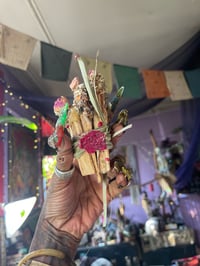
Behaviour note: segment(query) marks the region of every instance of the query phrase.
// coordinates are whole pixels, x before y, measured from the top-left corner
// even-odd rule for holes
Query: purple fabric
[[[190,136],[187,136],[189,144],[186,151],[185,150],[185,155],[184,160],[182,164],[176,172],[177,181],[174,187],[178,190],[182,189],[189,184],[190,180],[191,181],[195,163],[198,158],[198,152],[200,141],[200,99],[195,99],[186,102],[181,105],[186,105],[186,107],[190,106],[192,108],[188,108],[182,109],[183,119],[183,126],[184,124],[183,132],[188,132],[188,129],[190,126],[189,133]],[[187,121],[188,113],[189,114],[189,118]],[[191,109],[193,109],[193,113],[192,114]],[[187,122],[189,122],[189,127]],[[193,122],[191,125],[191,121]]]
[[[200,227],[199,229],[200,221],[200,195],[196,194],[190,194],[186,196],[179,199],[179,204],[181,212],[183,218],[185,223],[188,227],[193,229],[195,234],[195,241],[198,246],[200,246]]]

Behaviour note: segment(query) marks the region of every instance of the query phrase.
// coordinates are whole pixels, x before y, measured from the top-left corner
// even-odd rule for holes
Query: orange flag
[[[166,80],[163,71],[151,70],[142,70],[142,75],[144,80],[147,98],[153,99],[158,98],[164,98],[169,96],[170,94],[166,84]]]

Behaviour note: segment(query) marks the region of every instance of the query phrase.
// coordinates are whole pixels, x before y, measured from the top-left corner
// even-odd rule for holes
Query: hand
[[[66,171],[70,169],[74,166],[75,170],[71,178],[65,180],[61,180],[54,174],[49,188],[46,207],[46,216],[53,226],[58,229],[67,232],[69,232],[78,239],[81,239],[82,235],[89,230],[102,212],[103,211],[102,192],[102,184],[97,182],[97,179],[95,175],[87,176],[81,176],[76,160],[73,159],[72,146],[70,138],[65,135],[61,145],[58,149],[57,164],[58,169],[62,171]],[[107,187],[107,198],[108,202],[122,192],[122,187],[128,184],[127,178],[121,173],[116,173],[116,178]],[[116,131],[122,128],[122,126],[118,124],[113,126],[113,130]],[[116,137],[112,140],[115,146],[120,137]],[[112,178],[113,171],[109,174]],[[64,158],[63,163],[60,159]],[[121,187],[118,187],[120,183]]]
[[[41,249],[46,250],[48,249],[60,251],[64,254],[64,259],[60,259],[47,254],[44,256],[40,255],[34,260],[51,265],[59,265],[63,266],[70,265],[74,265],[72,261],[76,253],[80,241],[84,233],[88,232],[102,212],[103,211],[102,188],[102,184],[97,182],[97,178],[96,175],[82,176],[77,163],[73,155],[71,139],[65,134],[58,149],[57,154],[57,169],[64,172],[74,168],[72,175],[63,179],[60,178],[54,173],[47,192],[47,196],[44,203],[31,245],[30,250],[33,253]],[[122,189],[128,185],[129,180],[125,167],[121,167],[121,163],[118,168],[114,163],[114,167],[107,175],[108,180],[107,187],[107,203],[122,192]],[[115,124],[113,127],[113,133],[122,128],[121,124]],[[112,139],[114,145],[120,140],[120,135]]]

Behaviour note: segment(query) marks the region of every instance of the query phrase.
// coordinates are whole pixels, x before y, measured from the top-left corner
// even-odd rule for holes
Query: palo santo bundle
[[[107,103],[106,86],[104,78],[100,73],[96,73],[96,71],[90,71],[90,74],[86,73],[85,65],[80,57],[77,58],[82,75],[84,83],[79,82],[78,78],[74,78],[70,84],[70,88],[73,93],[73,101],[71,106],[65,96],[62,96],[55,101],[54,106],[54,112],[58,117],[55,134],[49,138],[49,145],[54,148],[58,147],[61,143],[65,127],[70,134],[74,147],[74,155],[78,162],[82,176],[96,174],[98,182],[102,182],[102,176],[110,171],[110,154],[109,150],[112,149],[111,135],[109,126],[111,115],[115,108],[123,93],[123,88],[120,88],[111,103]],[[118,117],[119,121],[124,112],[127,118],[127,111],[122,110]]]
[[[118,90],[116,96],[108,103],[107,98],[105,81],[103,76],[95,71],[86,72],[85,66],[83,61],[79,56],[77,58],[84,83],[80,83],[78,78],[74,78],[70,84],[70,88],[73,93],[73,101],[71,105],[64,96],[59,97],[54,104],[54,111],[58,118],[56,125],[56,129],[53,135],[48,140],[50,146],[54,148],[58,147],[61,143],[65,128],[70,135],[73,143],[74,155],[77,160],[82,176],[93,175],[94,173],[97,177],[97,181],[102,183],[104,218],[104,226],[106,221],[107,201],[106,192],[108,180],[106,173],[111,173],[110,168],[110,151],[112,148],[112,138],[131,127],[133,125],[127,125],[127,118],[128,114],[127,110],[122,110],[118,116],[117,122],[125,127],[118,132],[116,132],[111,137],[110,124],[111,117],[114,112],[117,105],[123,94],[123,87]],[[117,172],[121,171],[130,181],[131,175],[129,170],[124,167],[119,167]]]

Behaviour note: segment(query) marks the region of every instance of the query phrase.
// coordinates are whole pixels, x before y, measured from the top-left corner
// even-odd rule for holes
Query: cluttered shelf
[[[191,257],[196,255],[196,249],[195,244],[192,240],[190,233],[189,234],[190,230],[185,229],[180,231],[174,231],[174,239],[172,244],[166,245],[166,242],[156,241],[156,237],[154,240],[148,238],[148,242],[146,236],[141,236],[141,246],[137,243],[132,244],[128,242],[100,246],[90,247],[79,247],[76,256],[77,260],[83,257],[83,256],[100,258],[101,257],[105,258],[111,261],[114,266],[122,266],[131,265],[135,266],[140,265],[172,265],[172,262],[181,258]],[[168,234],[172,240],[172,233],[167,232],[165,236],[164,236],[164,232],[162,237],[167,237]],[[143,241],[145,238],[145,242]]]

